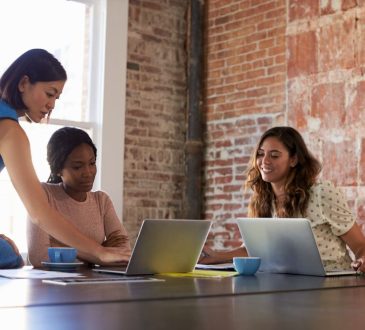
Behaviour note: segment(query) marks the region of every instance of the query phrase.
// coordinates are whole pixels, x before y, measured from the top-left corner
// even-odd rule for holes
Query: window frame
[[[107,0],[106,7],[106,20],[104,36],[105,43],[104,47],[103,65],[103,97],[101,107],[98,113],[102,113],[102,118],[98,122],[101,128],[97,131],[101,134],[96,136],[97,142],[100,149],[99,169],[100,173],[100,189],[105,190],[110,196],[114,204],[115,209],[120,220],[122,221],[123,209],[124,171],[124,149],[126,101],[127,63],[128,26],[129,0]]]
[[[63,0],[78,2],[92,6],[90,43],[89,47],[89,64],[88,97],[86,101],[89,112],[89,118],[82,121],[50,118],[49,123],[60,126],[73,126],[89,131],[98,149],[98,155],[97,159],[98,173],[95,180],[93,190],[103,190],[107,192],[113,202],[115,209],[121,222],[123,219],[124,152],[126,95],[127,63],[128,21],[129,0]],[[19,235],[24,236],[19,230],[25,233],[25,217],[22,228],[18,228],[18,217],[14,218],[14,214],[9,213],[9,220],[6,224],[4,232],[15,239],[22,253],[26,252],[23,240]],[[9,187],[9,194],[13,196],[10,201],[10,205],[21,203],[20,199],[11,185],[10,180],[5,180]]]
[[[127,52],[128,30],[128,16],[129,0],[67,0],[93,5],[92,40],[91,48],[90,96],[89,102],[90,112],[90,122],[77,122],[50,118],[50,124],[74,126],[92,130],[94,142],[98,149],[97,165],[98,171],[93,188],[103,190],[108,193],[114,205],[117,214],[122,222],[123,208],[124,160],[124,137],[126,98]]]

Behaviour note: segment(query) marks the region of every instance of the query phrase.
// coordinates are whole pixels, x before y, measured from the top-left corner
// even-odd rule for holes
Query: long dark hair
[[[64,164],[67,158],[72,151],[81,144],[88,144],[93,150],[96,158],[97,154],[97,150],[94,144],[88,134],[84,131],[80,129],[72,127],[64,127],[54,132],[49,141],[47,145],[47,160],[49,164],[51,172],[49,177],[47,181],[49,183],[58,183],[63,182],[59,174],[62,170],[64,168]]]
[[[0,99],[4,101],[17,110],[25,110],[26,106],[23,102],[18,86],[19,83],[24,76],[27,76],[32,84],[39,82],[62,81],[67,81],[67,75],[65,70],[59,61],[50,53],[43,49],[31,49],[19,56],[8,68],[0,78]]]
[[[269,137],[275,137],[283,144],[288,151],[291,157],[296,155],[297,159],[297,165],[290,170],[285,187],[285,198],[283,206],[280,210],[277,210],[278,216],[283,217],[306,216],[306,211],[309,200],[309,191],[315,182],[321,170],[321,164],[311,153],[308,149],[300,133],[291,127],[282,126],[280,127],[274,127],[266,131],[261,137],[251,157],[250,164],[247,173],[247,178],[245,184],[246,189],[252,189],[253,193],[248,208],[248,212],[249,216],[258,217],[272,217],[272,203],[276,200],[270,183],[264,181],[261,177],[259,169],[257,165],[257,154],[265,139]]]

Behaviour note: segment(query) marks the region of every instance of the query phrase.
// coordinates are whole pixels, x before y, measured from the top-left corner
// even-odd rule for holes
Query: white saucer
[[[42,265],[51,269],[73,269],[84,264],[83,262],[62,263],[57,263],[45,261],[41,261]]]

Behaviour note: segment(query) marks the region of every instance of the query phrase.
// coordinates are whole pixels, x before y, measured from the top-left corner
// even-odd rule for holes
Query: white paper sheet
[[[64,278],[77,277],[81,277],[84,275],[77,273],[68,272],[48,271],[39,269],[35,269],[31,266],[24,266],[23,268],[15,269],[0,269],[0,276],[12,279],[41,279]]]
[[[216,270],[234,270],[234,268],[233,263],[224,263],[222,264],[196,264],[195,269]]]

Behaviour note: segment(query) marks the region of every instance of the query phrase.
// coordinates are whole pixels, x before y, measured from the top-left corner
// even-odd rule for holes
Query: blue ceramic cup
[[[77,251],[75,248],[67,247],[49,247],[48,250],[49,261],[53,263],[74,263],[77,255]]]
[[[261,258],[259,257],[234,257],[233,260],[233,264],[235,269],[239,274],[244,275],[253,275],[256,273],[260,266],[261,262]]]

